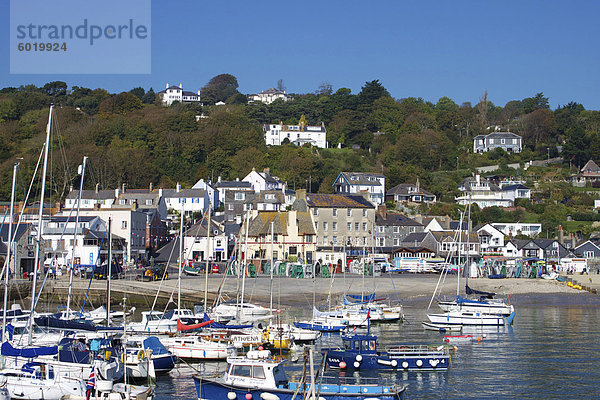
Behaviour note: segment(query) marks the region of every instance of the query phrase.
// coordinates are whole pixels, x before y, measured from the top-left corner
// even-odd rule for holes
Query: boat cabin
[[[55,376],[53,366],[44,363],[38,362],[31,362],[23,365],[21,369],[11,368],[0,371],[0,376],[22,378],[20,379],[43,380],[53,380]]]
[[[281,362],[266,358],[232,357],[227,358],[228,366],[224,377],[224,381],[226,385],[243,386],[261,389],[286,388],[288,384],[288,378]]]
[[[343,335],[342,338],[345,351],[350,351],[363,354],[368,353],[377,353],[377,340],[376,336],[372,335]]]

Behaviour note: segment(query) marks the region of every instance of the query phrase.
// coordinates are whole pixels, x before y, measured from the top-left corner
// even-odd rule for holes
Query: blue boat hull
[[[287,388],[281,388],[265,390],[250,388],[232,387],[213,380],[201,378],[197,376],[193,376],[198,400],[223,400],[227,399],[234,400],[248,400],[247,394],[251,394],[251,400],[261,400],[264,392],[276,396],[280,400],[285,400],[300,399],[304,398],[302,388],[296,392],[298,385],[291,382]],[[323,384],[320,388],[316,388],[320,398],[327,400],[400,400],[404,398],[405,387],[395,389],[388,387],[374,386],[335,385]],[[309,385],[305,385],[306,392],[308,393]]]
[[[429,355],[425,354],[406,354],[370,353],[359,353],[350,351],[338,350],[328,350],[326,354],[326,361],[331,368],[335,368],[347,370],[367,370],[374,369],[397,370],[403,371],[408,370],[447,370],[449,366],[449,356],[440,354]]]
[[[167,373],[174,368],[174,356],[170,354],[163,354],[165,355],[152,356],[152,360],[154,365],[155,373]]]
[[[294,325],[298,328],[318,331],[325,332],[340,332],[346,328],[346,326],[341,325],[337,326],[333,325],[324,325],[308,323],[300,322],[294,322]]]

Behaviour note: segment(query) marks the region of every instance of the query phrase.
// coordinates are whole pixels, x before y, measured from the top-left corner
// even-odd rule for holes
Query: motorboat
[[[8,390],[9,396],[13,399],[42,400],[59,400],[69,396],[85,396],[86,390],[85,382],[81,379],[76,377],[66,377],[55,373],[53,366],[40,362],[29,362],[18,368],[7,368],[0,370],[0,385]]]
[[[220,399],[241,400],[245,399],[280,400],[291,400],[297,398],[308,398],[312,397],[327,400],[403,400],[406,387],[386,382],[384,378],[360,378],[360,382],[344,377],[336,377],[332,378],[318,377],[318,383],[310,384],[316,379],[307,375],[299,381],[293,381],[288,378],[283,365],[284,362],[271,359],[268,351],[248,352],[247,357],[232,357],[227,359],[227,368],[223,376],[218,378],[213,378],[197,375],[193,376],[198,400],[209,399]]]

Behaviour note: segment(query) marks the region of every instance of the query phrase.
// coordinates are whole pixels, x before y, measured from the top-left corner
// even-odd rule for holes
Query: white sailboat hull
[[[494,316],[477,313],[457,312],[446,312],[448,313],[436,314],[428,314],[427,316],[431,323],[442,325],[463,325],[486,326],[500,326],[505,324],[504,318],[498,315]]]

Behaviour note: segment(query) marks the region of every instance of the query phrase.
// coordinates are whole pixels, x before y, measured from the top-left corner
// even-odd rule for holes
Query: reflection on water
[[[571,305],[536,305],[518,306],[518,314],[512,328],[471,328],[463,333],[483,338],[480,342],[458,343],[458,350],[452,353],[450,369],[446,372],[415,372],[383,373],[363,371],[356,375],[365,378],[381,377],[392,378],[408,386],[408,399],[587,399],[597,397],[597,389],[600,373],[596,359],[600,353],[600,309],[594,305],[579,306]],[[442,344],[440,333],[422,330],[419,322],[425,319],[425,309],[416,307],[404,310],[414,323],[382,325],[373,325],[372,332],[380,336],[380,348],[399,343],[419,343]],[[159,377],[156,399],[195,399],[195,390],[191,376],[196,373],[211,375],[224,370],[225,362],[183,365],[166,376]],[[339,344],[339,336],[327,336],[316,345],[317,350]],[[285,365],[291,376],[301,376],[303,363],[301,358],[299,362]],[[340,377],[344,372],[329,370],[326,375]],[[317,358],[315,366],[321,362]]]

